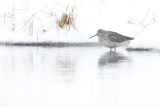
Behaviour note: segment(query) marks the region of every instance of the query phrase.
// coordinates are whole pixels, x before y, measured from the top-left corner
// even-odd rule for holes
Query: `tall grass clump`
[[[75,23],[75,22],[77,15],[74,17],[74,11],[75,7],[73,7],[75,6],[71,7],[71,11],[67,13],[69,6],[66,7],[66,12],[63,12],[60,19],[57,19],[57,28],[59,32],[60,27],[62,29],[66,29],[66,32],[70,30],[71,26],[72,27],[76,30],[77,30]]]

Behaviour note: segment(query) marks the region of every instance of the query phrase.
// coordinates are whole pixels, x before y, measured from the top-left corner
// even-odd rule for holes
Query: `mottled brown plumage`
[[[108,36],[108,37],[111,41],[120,43],[126,41],[135,39],[133,38],[129,37],[116,33],[117,32],[108,31],[108,35],[104,35],[104,36]]]

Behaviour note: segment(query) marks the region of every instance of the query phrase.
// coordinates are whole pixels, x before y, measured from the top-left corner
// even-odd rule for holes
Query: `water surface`
[[[160,53],[156,52],[128,52],[122,49],[118,49],[117,52],[109,52],[108,48],[102,47],[85,47],[57,48],[27,47],[10,47],[0,46],[0,107],[160,107],[160,77],[160,70],[159,66],[160,58]]]

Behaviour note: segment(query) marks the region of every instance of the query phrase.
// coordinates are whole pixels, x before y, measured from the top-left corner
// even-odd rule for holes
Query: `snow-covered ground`
[[[98,29],[104,29],[118,32],[127,36],[136,37],[131,43],[129,47],[136,48],[153,48],[160,49],[160,45],[158,40],[160,39],[159,33],[160,19],[160,9],[158,5],[158,0],[147,0],[149,1],[141,0],[120,0],[122,1],[116,0],[86,0],[47,0],[43,1],[29,0],[1,0],[0,9],[0,43],[15,43],[22,42],[26,43],[35,42],[96,42],[98,41],[96,37],[92,39],[87,38],[95,34]],[[75,19],[76,31],[71,25],[71,29],[67,32],[65,28],[57,30],[57,26],[56,21],[61,18],[62,12],[70,14],[74,6],[73,16]]]
[[[160,49],[160,33],[158,28],[160,28],[160,23],[155,23],[157,24],[154,24],[150,26],[141,34],[135,37],[135,41],[134,39],[129,46],[129,47],[136,48],[149,48]]]

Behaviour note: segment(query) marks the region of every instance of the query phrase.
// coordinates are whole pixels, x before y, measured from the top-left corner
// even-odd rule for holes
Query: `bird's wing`
[[[130,37],[124,36],[115,32],[109,32],[108,35],[108,37],[111,41],[120,43],[126,41],[135,39]]]

